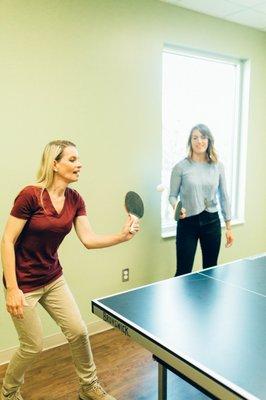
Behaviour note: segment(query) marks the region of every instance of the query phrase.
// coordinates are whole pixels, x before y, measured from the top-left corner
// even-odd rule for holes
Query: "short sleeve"
[[[84,201],[82,197],[78,194],[77,203],[77,208],[76,212],[75,217],[86,215],[87,215],[85,202]]]
[[[32,215],[35,209],[35,196],[32,188],[30,187],[26,187],[21,191],[15,199],[13,207],[10,213],[13,216],[21,219],[28,220]]]

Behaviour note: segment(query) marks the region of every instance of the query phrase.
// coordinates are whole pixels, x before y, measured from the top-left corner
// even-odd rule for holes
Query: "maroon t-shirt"
[[[58,214],[51,201],[48,191],[34,186],[26,186],[19,194],[15,200],[14,205],[11,211],[11,215],[27,221],[15,244],[16,268],[17,279],[19,288],[25,293],[48,284],[62,275],[62,268],[59,261],[57,251],[59,246],[65,237],[71,230],[74,219],[79,216],[86,215],[85,203],[77,191],[67,188],[65,192],[65,201],[62,211]]]

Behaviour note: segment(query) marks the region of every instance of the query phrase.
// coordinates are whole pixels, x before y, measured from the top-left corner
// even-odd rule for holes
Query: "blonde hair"
[[[41,164],[37,173],[37,180],[38,186],[42,187],[43,189],[48,188],[52,185],[53,180],[55,171],[54,170],[54,161],[58,161],[62,158],[63,152],[65,148],[71,146],[76,147],[75,143],[65,140],[55,140],[47,144],[44,150],[42,155]]]
[[[206,152],[207,162],[210,163],[217,163],[218,161],[218,156],[216,150],[214,146],[214,139],[212,134],[210,130],[206,125],[202,124],[198,124],[193,127],[190,132],[187,145],[189,150],[188,154],[188,158],[191,159],[193,153],[191,141],[192,139],[192,135],[195,130],[198,130],[204,137],[208,139],[208,146]]]

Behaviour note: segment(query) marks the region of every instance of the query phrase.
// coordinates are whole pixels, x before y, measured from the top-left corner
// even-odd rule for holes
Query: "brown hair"
[[[214,163],[218,162],[218,156],[215,148],[214,147],[214,139],[212,134],[210,130],[206,125],[202,124],[197,124],[191,129],[187,145],[189,149],[188,158],[192,158],[193,151],[192,148],[191,139],[192,141],[192,135],[195,130],[199,130],[199,131],[204,137],[208,139],[208,146],[206,151],[207,161],[209,163]]]

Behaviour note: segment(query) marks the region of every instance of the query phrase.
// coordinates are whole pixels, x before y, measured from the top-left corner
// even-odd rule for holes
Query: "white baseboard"
[[[46,350],[60,346],[66,343],[68,343],[67,342],[63,333],[59,332],[49,336],[44,337],[44,350]],[[99,320],[88,324],[88,331],[90,336],[94,335],[95,334],[103,332],[107,330],[112,329],[112,326],[103,321]],[[13,354],[19,346],[14,346],[14,347],[3,350],[0,351],[0,365],[5,364],[9,362]]]

